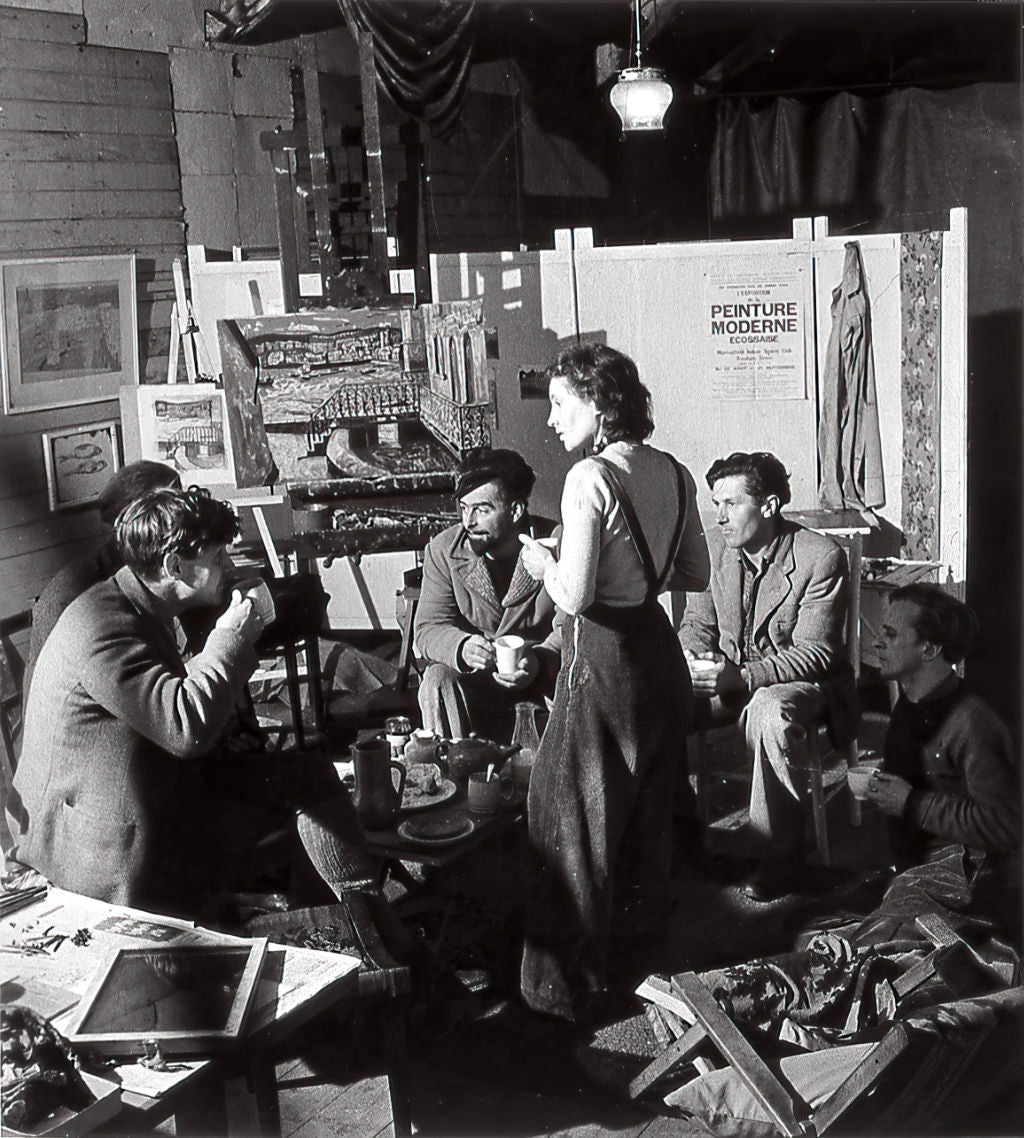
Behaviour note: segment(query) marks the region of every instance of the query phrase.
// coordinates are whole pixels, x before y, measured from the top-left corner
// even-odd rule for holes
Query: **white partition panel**
[[[713,460],[736,450],[768,450],[776,453],[790,471],[794,509],[816,508],[816,429],[810,222],[795,223],[802,239],[668,244],[652,246],[591,247],[588,231],[576,230],[576,256],[581,338],[602,341],[633,356],[652,395],[656,427],[652,442],[672,452],[690,468],[698,482],[702,514],[711,508],[703,476]],[[730,335],[712,336],[710,323],[714,301],[741,292],[732,285],[749,280],[753,295],[762,282],[769,296],[800,296],[798,321],[803,373],[796,392],[771,389],[753,398],[735,398],[736,391],[716,377],[715,342],[730,340]]]
[[[941,342],[940,479],[939,558],[948,568],[955,582],[965,582],[967,575],[967,509],[968,495],[967,472],[967,280],[967,210],[961,207],[950,211],[950,230],[943,235],[943,263],[941,279]]]
[[[878,516],[899,530],[903,507],[901,234],[829,237],[826,218],[795,220],[791,239],[594,247],[591,230],[556,231],[554,250],[540,252],[452,254],[430,258],[434,301],[483,296],[487,323],[497,330],[501,356],[496,365],[498,416],[495,445],[519,448],[541,476],[533,505],[542,513],[556,514],[559,487],[569,462],[546,427],[547,401],[520,397],[520,372],[543,368],[561,348],[578,338],[606,343],[634,357],[653,396],[656,428],[652,442],[672,451],[689,466],[700,484],[702,513],[711,507],[702,478],[712,460],[733,450],[767,449],[777,454],[791,472],[794,510],[817,509],[818,370],[824,362],[831,329],[831,294],[841,281],[846,242],[854,238],[860,246],[872,316],[872,336],[886,497]],[[944,234],[941,285],[941,389],[939,558],[959,582],[966,573],[966,211],[952,210],[950,231]],[[799,335],[783,337],[777,354],[760,342],[750,346],[760,371],[753,395],[745,392],[737,363],[739,347],[710,326],[714,303],[761,296],[794,302]],[[802,377],[795,383],[796,341],[803,343]]]

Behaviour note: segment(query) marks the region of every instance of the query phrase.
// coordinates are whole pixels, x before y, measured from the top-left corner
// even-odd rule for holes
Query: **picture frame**
[[[115,398],[122,386],[139,384],[135,254],[118,255],[6,261],[0,262],[0,358],[4,413],[12,415],[92,403]]]
[[[164,1055],[200,1055],[221,1052],[239,1043],[254,1005],[260,976],[268,951],[268,939],[258,938],[250,942],[158,945],[110,949],[102,958],[67,1026],[65,1035],[74,1048],[101,1056],[138,1056],[155,1043]]]
[[[113,473],[121,467],[117,419],[66,428],[41,433],[41,437],[50,511],[54,512],[76,508],[96,501]]]
[[[179,475],[183,484],[210,487],[237,487],[237,472],[225,391],[210,383],[182,384],[145,384],[121,389],[119,396],[126,455],[132,460],[149,459],[171,466]]]

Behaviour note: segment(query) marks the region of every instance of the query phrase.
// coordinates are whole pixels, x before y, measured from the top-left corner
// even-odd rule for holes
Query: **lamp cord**
[[[635,32],[636,38],[635,45],[636,67],[639,69],[642,65],[641,60],[642,54],[640,32],[640,0],[634,0],[635,24]]]

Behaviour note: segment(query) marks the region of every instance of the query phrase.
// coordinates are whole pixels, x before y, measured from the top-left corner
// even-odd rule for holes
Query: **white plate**
[[[428,819],[402,821],[396,829],[400,837],[414,844],[433,847],[450,845],[465,839],[472,834],[475,828],[475,822],[469,818],[439,820],[433,823]]]

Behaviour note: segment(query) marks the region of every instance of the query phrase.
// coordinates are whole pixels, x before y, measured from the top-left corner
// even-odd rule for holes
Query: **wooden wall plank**
[[[8,547],[17,550],[17,556],[24,556],[65,544],[94,536],[98,531],[96,511],[91,509],[79,509],[57,513],[46,513],[42,519],[34,519],[29,523],[13,527],[5,531],[3,535]]]
[[[116,105],[170,111],[169,100],[164,85],[150,77],[134,77],[72,74],[38,70],[24,70],[13,67],[5,67],[0,72],[0,100],[40,101],[47,103],[71,103],[98,106]]]
[[[0,6],[0,39],[32,40],[52,43],[83,44],[86,36],[86,24],[84,16],[55,12],[43,12],[30,9]]]
[[[0,552],[3,548],[3,532],[17,526],[21,526],[47,512],[48,508],[48,499],[46,491],[26,491],[10,497],[0,498]]]
[[[3,582],[3,587],[0,591],[0,617],[5,617],[21,611],[31,606],[45,584],[61,567],[74,557],[80,556],[98,547],[102,540],[98,530],[93,537],[84,537],[77,541],[24,555],[15,552],[0,561],[0,578]]]
[[[13,415],[0,415],[0,438],[5,440],[0,449],[0,479],[9,467],[10,460],[17,458],[18,448],[26,446],[19,436],[50,429],[58,429],[95,420],[117,418],[119,405],[117,398],[93,404]]]
[[[165,164],[99,161],[63,162],[34,161],[30,162],[9,161],[0,166],[0,193],[33,192],[49,190],[58,187],[69,192],[100,190],[120,191],[129,190],[138,192],[180,190],[180,177],[177,164],[170,162]]]
[[[0,222],[14,220],[26,221],[131,218],[175,218],[181,215],[182,207],[180,191],[70,191],[61,189],[38,192],[28,195],[23,191],[0,192]]]
[[[132,248],[184,244],[184,228],[181,220],[124,218],[107,220],[58,220],[15,222],[0,222],[0,251],[13,249],[23,242],[36,249],[69,251],[84,247],[104,247],[109,251]]]
[[[9,99],[4,103],[3,114],[4,129],[9,131],[70,132],[93,132],[101,123],[105,132],[121,135],[168,137],[173,133],[171,110],[165,108],[155,109],[140,108],[129,105],[107,106],[99,110],[93,105],[70,102],[46,102]]]
[[[147,379],[164,380],[169,350],[174,258],[184,258],[184,225],[167,56],[152,53],[74,46],[73,23],[39,12],[15,21],[10,7],[0,7],[0,106],[0,232],[0,256],[13,260],[136,251],[139,372]],[[15,613],[30,604],[48,578],[70,558],[97,546],[103,532],[95,509],[49,512],[41,433],[120,417],[116,399],[94,404],[0,417],[0,614]],[[49,36],[50,43],[24,38],[30,33]]]
[[[21,162],[43,161],[54,162],[119,162],[168,164],[177,162],[177,148],[173,138],[152,138],[141,135],[123,135],[100,133],[38,133],[0,130],[0,159]]]
[[[60,74],[120,76],[127,78],[151,79],[163,83],[167,83],[168,63],[166,54],[152,52],[126,52],[115,49],[94,46],[82,47],[51,42],[35,42],[24,40],[6,39],[0,31],[0,69],[9,67],[30,70],[50,71]]]

